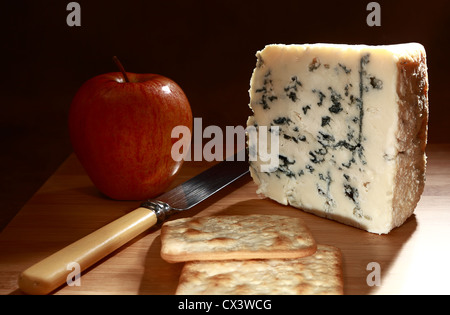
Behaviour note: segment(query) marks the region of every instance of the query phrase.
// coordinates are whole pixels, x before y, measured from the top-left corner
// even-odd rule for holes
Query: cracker
[[[306,224],[299,218],[276,215],[235,215],[233,216],[213,216],[194,218],[184,218],[167,222],[162,226],[161,237],[162,246],[161,251],[161,257],[168,262],[180,262],[196,260],[262,259],[295,258],[311,255],[316,251],[317,245]]]
[[[340,249],[327,245],[318,245],[316,253],[307,257],[292,259],[249,260],[211,261],[197,261],[185,263],[179,281],[176,294],[181,295],[343,295],[342,259]]]

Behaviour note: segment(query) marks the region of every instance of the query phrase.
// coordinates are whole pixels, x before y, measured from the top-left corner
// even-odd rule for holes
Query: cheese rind
[[[428,114],[428,82],[425,50],[419,43],[382,46],[320,44],[304,45],[269,45],[257,53],[257,64],[251,79],[250,107],[255,115],[248,118],[247,126],[255,126],[258,133],[262,125],[267,127],[268,139],[272,136],[279,136],[278,165],[270,171],[261,171],[264,163],[260,158],[250,162],[250,171],[260,193],[281,203],[286,204],[375,233],[387,233],[393,228],[402,224],[413,213],[424,187]],[[249,149],[258,154],[259,145],[252,143]],[[273,132],[275,125],[279,128],[277,133]]]

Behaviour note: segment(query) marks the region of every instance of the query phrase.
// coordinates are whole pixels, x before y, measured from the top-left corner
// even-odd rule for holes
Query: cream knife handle
[[[84,270],[157,223],[158,219],[155,211],[142,206],[66,247],[32,266],[19,275],[19,288],[24,292],[30,294],[48,294],[71,279],[67,279],[72,272],[74,263],[79,264],[80,272]]]

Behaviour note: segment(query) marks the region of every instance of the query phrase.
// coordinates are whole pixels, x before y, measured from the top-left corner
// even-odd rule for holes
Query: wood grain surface
[[[304,218],[318,243],[334,245],[340,248],[343,254],[344,294],[450,294],[450,278],[447,262],[450,258],[450,144],[428,145],[427,151],[428,157],[427,180],[424,193],[414,214],[405,224],[386,235],[377,235],[309,214],[288,206],[284,206],[255,195],[256,187],[247,175],[189,211],[172,217],[174,219],[186,216],[205,216],[217,214],[278,214]],[[71,155],[21,210],[0,235],[0,294],[22,294],[17,285],[17,279],[20,272],[56,251],[138,207],[140,202],[111,200],[99,193],[84,172],[75,156]],[[160,231],[158,227],[154,227],[128,243],[82,273],[79,286],[64,286],[54,291],[53,294],[174,294],[183,263],[169,264],[160,258]],[[211,165],[199,162],[184,163],[181,173],[173,184],[174,186],[199,173]],[[380,286],[369,286],[372,273],[371,263],[376,263],[380,268]]]

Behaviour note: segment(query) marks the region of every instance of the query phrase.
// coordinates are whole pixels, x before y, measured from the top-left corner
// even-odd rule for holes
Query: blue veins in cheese
[[[247,126],[254,126],[258,132],[267,132],[268,140],[275,125],[278,131],[271,136],[279,136],[278,165],[268,171],[261,167],[265,162],[259,159],[250,162],[251,175],[258,188],[258,193],[284,204],[378,234],[389,233],[393,228],[401,225],[413,213],[423,191],[425,178],[428,113],[428,82],[426,56],[423,46],[417,43],[379,46],[323,44],[297,45],[269,45],[257,53],[257,62],[250,83],[250,106],[254,115],[248,118]],[[253,151],[258,155],[258,147],[251,147]]]

